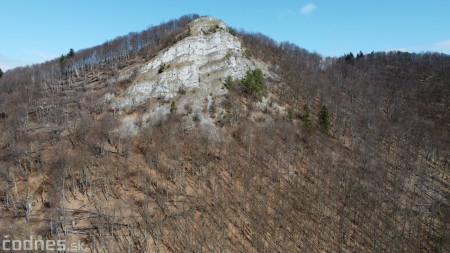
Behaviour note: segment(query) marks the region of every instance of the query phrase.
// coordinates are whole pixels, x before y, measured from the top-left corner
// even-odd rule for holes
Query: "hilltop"
[[[450,202],[449,164],[450,94],[450,56],[432,53],[379,52],[326,58],[287,42],[279,43],[262,34],[237,31],[216,18],[188,15],[139,32],[122,36],[95,47],[78,51],[45,63],[6,71],[0,80],[0,234],[23,240],[32,235],[44,238],[83,242],[90,252],[431,252],[449,252]]]

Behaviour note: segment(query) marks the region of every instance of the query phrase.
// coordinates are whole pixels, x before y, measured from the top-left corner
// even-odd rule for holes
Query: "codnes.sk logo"
[[[79,241],[69,244],[67,244],[66,240],[48,240],[38,239],[31,236],[27,239],[24,240],[12,239],[8,235],[4,235],[6,236],[1,237],[1,242],[0,249],[3,253],[3,251],[19,251],[24,252],[28,251],[32,252],[37,251],[45,251],[68,252],[74,252],[85,253],[84,244]]]

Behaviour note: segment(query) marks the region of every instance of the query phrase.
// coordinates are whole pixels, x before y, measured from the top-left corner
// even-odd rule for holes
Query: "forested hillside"
[[[0,78],[0,233],[18,239],[40,236],[47,239],[81,240],[90,252],[450,252],[450,55],[431,53],[416,54],[401,52],[350,53],[338,58],[325,58],[288,42],[279,43],[263,35],[216,26],[197,36],[192,29],[199,15],[188,15],[139,32],[126,35],[92,48],[67,53],[59,58],[45,63],[5,71]],[[180,102],[203,93],[198,90],[179,90],[176,99],[155,98],[134,107],[115,109],[109,105],[109,96],[123,96],[128,88],[140,82],[145,64],[186,38],[208,38],[216,33],[228,33],[240,40],[245,51],[242,57],[268,69],[250,69],[242,80],[223,75],[223,95],[206,94],[208,100],[200,111]],[[157,121],[143,117],[155,102],[170,109],[168,115]],[[179,66],[160,65],[155,77],[161,77],[163,72]],[[121,131],[128,123],[132,133]],[[213,124],[206,125],[204,116]]]

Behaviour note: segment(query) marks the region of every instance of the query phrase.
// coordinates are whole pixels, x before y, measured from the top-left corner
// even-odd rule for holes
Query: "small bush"
[[[200,117],[199,113],[194,113],[194,116],[193,114],[192,118],[194,122],[199,122],[200,121]]]
[[[174,101],[172,101],[170,107],[170,112],[171,114],[176,113],[176,111],[177,109]]]
[[[237,31],[233,28],[229,27],[231,28],[228,28],[228,31],[231,35],[236,36],[237,36]]]
[[[245,57],[250,58],[252,55],[251,51],[247,49],[246,49],[244,53]]]
[[[234,85],[234,81],[232,77],[230,76],[228,76],[225,81],[224,86],[229,90],[231,90],[232,89]]]
[[[184,109],[186,110],[187,114],[192,114],[193,108],[191,104],[185,104]]]
[[[164,63],[160,65],[158,72],[159,74],[163,73],[166,69],[170,68],[170,64],[167,65]]]
[[[294,112],[290,107],[287,112],[287,115],[289,120],[293,120],[294,116]]]
[[[186,92],[187,92],[185,87],[184,86],[183,84],[179,89],[178,92],[181,96],[182,95],[186,94]]]

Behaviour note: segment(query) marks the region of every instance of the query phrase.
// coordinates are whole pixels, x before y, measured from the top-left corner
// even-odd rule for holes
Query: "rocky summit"
[[[116,98],[111,104],[111,108],[124,108],[139,105],[151,98],[162,98],[166,100],[172,99],[182,92],[195,90],[202,91],[216,95],[224,94],[223,85],[226,77],[242,78],[248,70],[256,68],[263,68],[267,71],[267,67],[262,63],[247,56],[239,39],[229,33],[227,27],[224,22],[210,17],[196,19],[190,25],[191,36],[183,39],[171,47],[166,49],[140,69],[139,76],[134,84],[129,87],[123,97]]]
[[[221,101],[228,90],[224,86],[225,78],[242,79],[248,71],[255,69],[262,69],[266,77],[276,76],[268,70],[268,65],[261,61],[250,56],[242,46],[241,41],[230,33],[227,26],[223,21],[210,17],[203,17],[192,21],[189,25],[190,35],[160,53],[139,69],[139,73],[133,84],[128,87],[124,93],[116,96],[106,95],[111,108],[118,111],[135,107],[147,102],[149,106],[142,117],[154,123],[171,113],[170,107],[175,106],[178,113],[186,113],[185,106],[191,108],[203,122],[211,123],[209,118],[202,113],[204,107],[210,107],[212,100]],[[133,133],[135,129],[129,118],[124,118],[125,125],[121,131],[127,133]],[[188,96],[183,96],[186,92],[190,92]],[[172,105],[166,102],[173,101]]]

